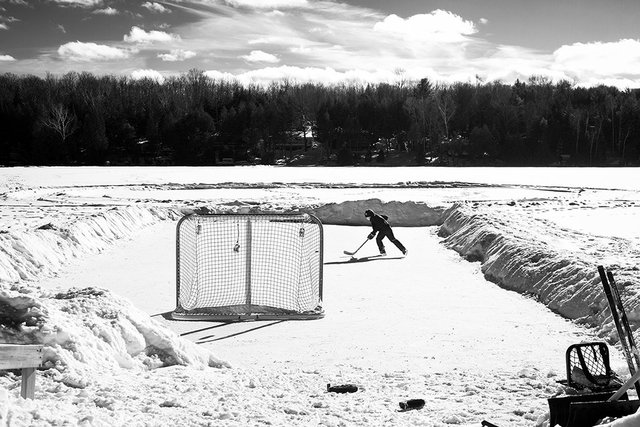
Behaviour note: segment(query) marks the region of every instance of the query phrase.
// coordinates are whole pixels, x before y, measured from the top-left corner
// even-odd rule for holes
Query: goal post
[[[247,320],[312,319],[323,317],[322,299],[323,261],[323,230],[321,222],[311,214],[192,214],[184,217],[177,223],[176,238],[176,277],[177,281],[176,306],[172,318],[182,320],[207,320],[228,321]]]

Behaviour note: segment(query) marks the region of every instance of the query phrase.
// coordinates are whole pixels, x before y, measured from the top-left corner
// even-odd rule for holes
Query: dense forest
[[[386,165],[394,158],[404,165],[490,165],[521,166],[562,165],[579,166],[638,165],[640,161],[640,90],[621,90],[605,86],[586,88],[536,77],[513,84],[475,82],[444,85],[426,79],[374,85],[352,84],[328,85],[282,81],[265,86],[210,80],[199,70],[160,82],[80,73],[43,77],[0,74],[0,165],[148,165],[293,164],[306,157],[314,164],[339,165]]]

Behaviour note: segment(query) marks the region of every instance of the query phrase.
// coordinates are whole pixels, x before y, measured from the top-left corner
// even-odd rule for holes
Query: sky
[[[427,78],[440,83],[526,80],[532,76],[543,76],[553,81],[566,80],[579,86],[610,85],[622,88],[640,88],[640,3],[636,0],[393,0],[184,0],[162,1],[88,0],[0,0],[0,71],[18,74],[62,74],[73,71],[156,79],[160,81],[196,68],[213,78],[234,78],[244,83],[260,83],[286,79],[291,81],[331,83],[346,82],[399,83]]]

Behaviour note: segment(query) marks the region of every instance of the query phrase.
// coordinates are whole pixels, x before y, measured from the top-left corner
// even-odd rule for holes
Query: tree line
[[[535,76],[513,84],[466,82],[445,85],[425,79],[415,82],[329,85],[281,81],[265,86],[213,80],[200,71],[193,70],[160,83],[155,80],[76,73],[43,76],[0,74],[0,165],[84,165],[129,164],[214,165],[230,159],[234,162],[273,164],[281,157],[292,159],[296,152],[317,151],[319,164],[349,165],[383,160],[390,152],[403,153],[406,165],[441,164],[533,166],[563,164],[585,166],[640,164],[640,91],[604,86],[584,88]]]

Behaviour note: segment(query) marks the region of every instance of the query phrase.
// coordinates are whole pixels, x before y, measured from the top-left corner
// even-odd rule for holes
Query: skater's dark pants
[[[405,248],[400,241],[396,239],[391,228],[390,227],[379,230],[376,238],[376,242],[380,251],[381,252],[385,252],[385,248],[383,242],[383,240],[386,236],[400,251],[404,252]]]

